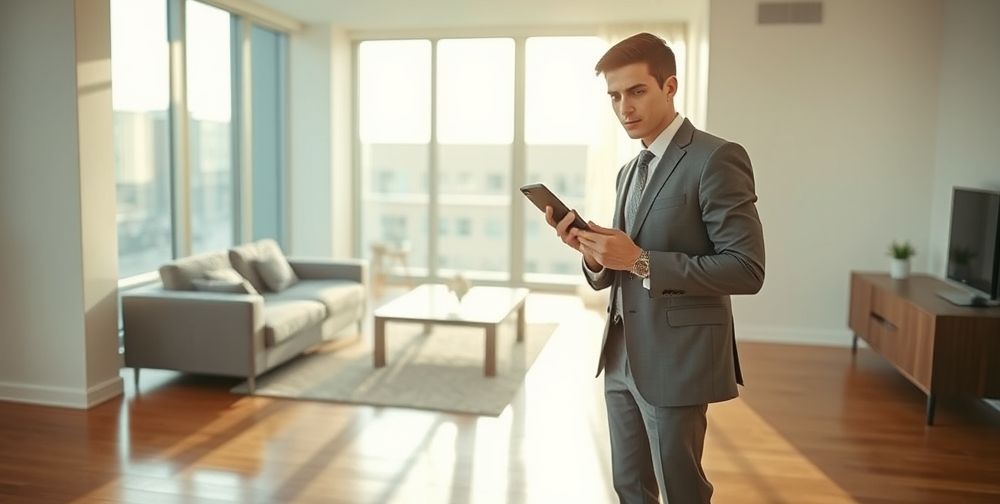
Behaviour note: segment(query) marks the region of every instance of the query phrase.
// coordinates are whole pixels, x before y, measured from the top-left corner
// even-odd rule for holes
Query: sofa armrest
[[[356,281],[363,284],[367,284],[368,272],[367,274],[368,261],[363,259],[355,260],[329,260],[325,259],[289,258],[289,262],[296,275],[302,279],[339,279]]]
[[[124,330],[125,366],[140,368],[144,367],[233,376],[251,376],[264,369],[264,299],[258,295],[164,290],[154,290],[122,294],[122,311]]]

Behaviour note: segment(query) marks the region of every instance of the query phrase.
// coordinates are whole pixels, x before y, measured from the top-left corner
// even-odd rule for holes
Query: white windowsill
[[[152,284],[160,281],[159,273],[155,270],[150,272],[119,279],[118,286],[119,291],[128,290]]]

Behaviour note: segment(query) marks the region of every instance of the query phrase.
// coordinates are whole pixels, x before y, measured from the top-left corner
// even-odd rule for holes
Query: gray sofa
[[[122,294],[125,366],[134,368],[137,388],[140,368],[167,369],[193,373],[246,377],[250,392],[255,391],[255,377],[293,358],[312,346],[333,339],[359,335],[367,301],[367,267],[364,261],[300,260],[280,258],[292,270],[297,281],[277,292],[270,289],[255,267],[262,257],[282,253],[273,240],[263,240],[229,250],[184,258],[159,268],[163,286]],[[237,271],[253,288],[246,287],[252,293],[216,292],[201,290],[210,271]]]

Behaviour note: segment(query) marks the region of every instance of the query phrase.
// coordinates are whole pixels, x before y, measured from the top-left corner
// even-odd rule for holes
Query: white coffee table
[[[523,342],[525,330],[524,304],[529,291],[524,288],[490,287],[474,287],[459,301],[443,284],[425,284],[375,310],[374,315],[375,334],[374,353],[374,368],[384,367],[386,362],[385,329],[387,321],[402,322],[476,327],[484,328],[486,336],[484,370],[486,376],[496,376],[496,350],[498,326],[513,312],[517,311],[517,342]]]

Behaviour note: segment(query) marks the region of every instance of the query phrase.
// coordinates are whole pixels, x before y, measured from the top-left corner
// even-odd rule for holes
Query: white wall
[[[940,76],[941,84],[938,113],[931,220],[930,245],[928,252],[930,271],[937,275],[944,276],[950,221],[952,187],[957,186],[1000,190],[1000,97],[996,96],[1000,88],[1000,30],[996,27],[1000,18],[1000,3],[993,0],[950,0],[944,3],[944,35],[942,47],[943,59]]]
[[[825,0],[823,24],[756,26],[756,3],[743,0],[712,0],[710,10],[710,59],[708,109],[708,131],[745,145],[753,161],[766,243],[767,270],[764,288],[759,295],[734,299],[738,337],[847,344],[848,283],[850,270],[887,270],[886,248],[892,239],[909,239],[919,251],[914,266],[916,271],[927,270],[930,209],[928,198],[934,175],[942,33],[940,0]]]
[[[45,2],[19,0],[0,3],[0,186],[0,342],[0,398],[84,408],[121,392],[118,370],[115,293],[117,277],[112,144],[108,12],[108,0]]]
[[[85,322],[85,353],[77,358],[84,358],[86,367],[86,402],[78,405],[90,406],[122,393],[123,387],[119,372],[121,360],[118,354],[118,260],[116,188],[111,81],[110,0],[75,0],[77,101],[80,196],[79,220],[81,227],[81,243],[83,286],[83,311]]]

